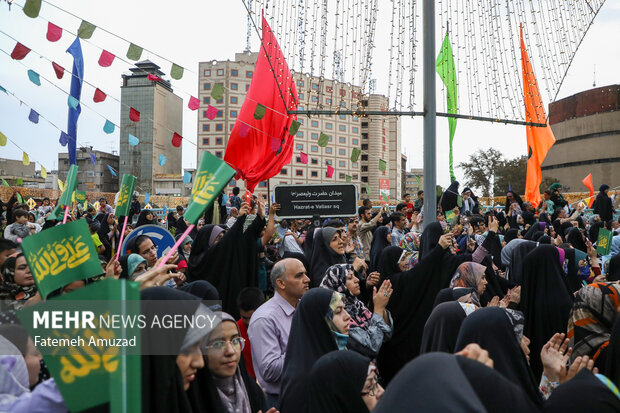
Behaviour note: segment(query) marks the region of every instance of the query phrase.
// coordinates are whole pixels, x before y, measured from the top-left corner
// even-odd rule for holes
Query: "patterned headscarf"
[[[573,349],[571,357],[571,364],[576,357],[587,355],[595,361],[608,344],[612,328],[617,316],[617,310],[620,305],[620,284],[599,282],[582,287],[577,293],[568,324],[568,332],[569,344]]]
[[[12,256],[6,259],[2,267],[2,277],[5,281],[0,281],[0,301],[11,301],[8,305],[9,308],[2,308],[2,312],[11,309],[19,310],[28,299],[36,295],[37,289],[36,285],[34,284],[30,286],[22,286],[15,283],[14,278],[17,258],[24,255],[20,253],[16,256]]]
[[[524,324],[525,320],[524,315],[521,311],[510,309],[504,309],[512,325],[515,335],[515,337],[520,344],[523,336]]]
[[[346,286],[347,273],[354,270],[352,264],[336,264],[327,269],[326,274],[319,287],[330,289],[342,294],[345,309],[351,317],[350,322],[350,326],[364,328],[372,317],[372,314],[360,300],[350,292]]]
[[[419,252],[420,240],[421,234],[413,232],[409,232],[401,239],[400,247],[409,253],[407,255],[408,259],[407,270],[411,269],[418,262],[419,258]]]
[[[450,283],[450,288],[461,287],[466,287],[473,288],[471,295],[472,301],[475,305],[480,306],[478,292],[478,283],[485,274],[486,267],[480,264],[473,262],[465,262],[460,264],[455,273]]]

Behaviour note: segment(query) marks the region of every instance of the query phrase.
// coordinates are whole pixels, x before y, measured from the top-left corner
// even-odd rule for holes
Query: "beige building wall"
[[[405,186],[405,192],[410,194],[412,200],[417,198],[417,192],[424,189],[424,172],[423,168],[413,168],[408,172],[406,173]],[[416,176],[420,179],[420,183],[418,185],[418,179],[417,181]]]

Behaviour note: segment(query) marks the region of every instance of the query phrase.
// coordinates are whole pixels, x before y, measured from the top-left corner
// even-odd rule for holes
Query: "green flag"
[[[21,178],[17,178],[16,181],[16,185],[19,186],[23,186],[23,178],[19,177]]]
[[[455,213],[454,212],[450,210],[445,213],[445,217],[448,222],[452,222],[455,217]]]
[[[140,313],[140,300],[139,283],[107,278],[71,292],[23,309],[18,312],[18,317],[33,339],[38,338],[38,347],[69,411],[77,412],[86,410],[109,403],[105,410],[113,413],[141,411],[141,356],[134,354],[133,343],[117,343],[125,339],[135,339],[136,347],[140,348],[140,330],[136,323],[110,323],[106,325],[104,320],[110,320],[110,316],[124,320],[136,319]],[[53,325],[52,316],[47,327],[35,317],[53,314],[52,311],[82,314],[89,313],[94,315],[93,323],[96,328],[90,328],[82,322],[76,320],[77,328],[51,328]],[[43,345],[47,340],[57,338],[75,341],[69,345],[58,344],[54,349]],[[96,344],[99,339],[112,340],[116,345]],[[85,309],[85,303],[93,303]]]
[[[457,198],[457,206],[460,208],[462,208],[463,204],[463,197],[460,195],[458,195]]]
[[[75,190],[75,198],[78,203],[84,203],[86,200],[86,192],[84,191]]]
[[[211,91],[211,97],[213,97],[213,99],[218,100],[222,99],[225,90],[222,84],[216,83],[215,83]]]
[[[55,220],[62,219],[64,213],[63,210],[64,207],[70,205],[72,200],[72,195],[75,190],[77,186],[77,176],[78,168],[75,164],[70,166],[67,179],[64,185],[64,189],[62,194],[54,210],[50,214],[47,219],[50,220]]]
[[[379,163],[378,167],[380,171],[385,172],[386,170],[386,163],[383,159],[379,159]]]
[[[192,224],[195,224],[204,212],[230,180],[236,173],[234,169],[229,166],[222,160],[206,151],[204,151],[198,168],[192,190],[190,203],[184,215],[185,219]]]
[[[599,231],[597,243],[597,253],[601,255],[608,255],[610,251],[612,238],[613,238],[613,232],[603,228],[600,228]]]
[[[369,184],[368,183],[365,185],[366,191],[366,193],[370,195],[371,193],[371,188]]]
[[[259,103],[257,103],[254,114],[254,118],[258,120],[262,120],[266,113],[266,106],[263,105]]]
[[[20,193],[16,193],[16,197],[17,201],[19,204],[24,204],[23,199]]]
[[[84,219],[56,226],[24,238],[21,245],[35,282],[42,297],[45,298],[49,293],[74,281],[89,278],[102,273],[101,265],[91,237],[88,225]]]
[[[173,63],[171,68],[170,75],[173,79],[178,80],[179,80],[183,77],[184,69],[184,68],[174,63]]]
[[[289,128],[289,134],[292,136],[294,136],[297,132],[301,124],[301,123],[296,120],[293,120],[290,127]]]
[[[82,39],[90,39],[96,27],[96,26],[84,20],[82,20],[81,24],[78,30],[78,37]]]
[[[29,17],[34,18],[38,17],[41,7],[41,0],[27,0],[26,3],[23,8],[23,12]]]
[[[349,175],[345,175],[345,180],[347,183],[352,182],[352,177]]]
[[[451,44],[447,32],[436,61],[436,70],[446,88],[447,104],[448,113],[457,114],[457,84],[456,71]],[[449,124],[449,169],[451,181],[456,181],[453,170],[453,140],[455,132],[457,120],[456,118],[448,118]]]
[[[351,162],[357,162],[361,153],[361,150],[357,148],[353,148],[351,156]]]
[[[133,195],[136,178],[135,176],[128,174],[124,174],[115,209],[114,215],[118,217],[121,216],[128,216],[130,208],[132,195]]]
[[[326,133],[321,132],[318,141],[318,145],[321,147],[325,147],[328,143],[329,139],[329,135],[325,134]]]
[[[143,51],[143,48],[139,46],[132,43],[131,43],[128,50],[126,55],[128,59],[135,61],[139,60]]]
[[[2,184],[6,187],[10,187],[10,186],[7,181],[3,178],[2,179]]]

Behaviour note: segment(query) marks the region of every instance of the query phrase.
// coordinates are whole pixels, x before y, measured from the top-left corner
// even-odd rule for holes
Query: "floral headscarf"
[[[478,292],[478,284],[482,277],[484,277],[486,268],[485,266],[474,262],[465,262],[460,264],[455,273],[450,283],[450,288],[461,287],[466,287],[473,288],[471,295],[472,301],[475,305],[480,306]]]
[[[413,232],[409,232],[401,239],[400,247],[409,253],[407,255],[408,259],[407,270],[411,269],[418,262],[419,258],[419,252],[420,240],[421,234]]]
[[[8,305],[10,308],[1,310],[4,311],[10,309],[20,309],[25,301],[36,295],[37,291],[36,285],[28,286],[21,286],[15,283],[14,278],[17,258],[24,254],[18,254],[20,255],[10,257],[6,259],[2,267],[2,274],[3,282],[0,281],[0,301],[14,301]]]
[[[327,288],[342,294],[345,309],[351,317],[350,322],[350,326],[364,328],[372,317],[372,314],[360,300],[350,292],[346,286],[347,273],[354,270],[352,264],[337,264],[331,266],[327,269],[326,274],[320,285],[321,288]]]

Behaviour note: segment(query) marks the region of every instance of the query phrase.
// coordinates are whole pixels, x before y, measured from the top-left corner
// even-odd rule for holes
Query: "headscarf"
[[[501,252],[502,262],[507,266],[507,276],[510,281],[520,285],[522,282],[524,272],[523,267],[524,258],[533,250],[536,248],[537,244],[536,242],[523,239],[513,239]]]
[[[505,234],[504,237],[504,241],[507,245],[511,240],[519,238],[518,237],[518,229],[514,228],[510,228]]]
[[[385,226],[381,226],[376,229],[373,235],[372,240],[370,251],[370,270],[375,271],[379,269],[381,255],[383,250],[387,247],[391,245],[387,240],[387,237],[390,232],[389,227]]]
[[[616,386],[620,386],[620,317],[616,317],[616,321],[614,323],[609,340],[609,344],[606,350],[605,363],[598,369],[613,382],[614,382]]]
[[[7,339],[0,335],[0,410],[8,412],[10,408],[21,395],[30,391],[29,386],[29,377],[24,357],[17,347]]]
[[[608,270],[607,279],[610,281],[620,281],[620,253],[611,257],[609,261],[609,266]]]
[[[569,319],[567,336],[570,340],[570,347],[574,349],[571,358],[571,363],[578,356],[587,356],[596,361],[609,344],[611,330],[617,317],[617,312],[620,305],[620,284],[599,282],[582,287],[577,293]]]
[[[453,276],[450,282],[450,288],[461,287],[473,288],[471,298],[472,296],[472,301],[475,305],[480,306],[478,291],[478,284],[485,275],[486,267],[480,264],[473,262],[465,262],[460,264]]]
[[[459,181],[453,181],[450,185],[444,192],[442,196],[440,204],[444,214],[448,211],[452,210],[453,208],[457,207],[457,205],[459,194],[458,188],[459,188]]]
[[[36,295],[37,291],[36,283],[30,286],[23,286],[16,284],[14,278],[17,258],[24,256],[22,252],[15,256],[11,256],[6,259],[2,266],[2,277],[4,281],[0,281],[0,305],[4,300],[13,302],[9,306],[15,310],[20,309],[27,300]]]
[[[393,246],[387,246],[383,251],[380,258],[378,267],[376,270],[380,273],[382,281],[390,278],[394,274],[400,273],[401,271],[399,264],[400,257],[402,256],[404,250],[399,247]]]
[[[605,223],[603,222],[596,222],[592,224],[591,223],[588,233],[588,237],[592,243],[593,243],[597,242],[598,238],[599,231],[600,229],[605,227]]]
[[[137,228],[144,225],[157,225],[158,223],[156,218],[152,210],[148,209],[145,209],[140,212],[135,228]],[[150,220],[149,220],[145,217],[149,214],[150,214],[154,217]]]
[[[587,253],[587,247],[580,230],[577,228],[573,228],[568,231],[566,237],[567,242],[569,242],[573,247]]]
[[[620,235],[617,235],[612,238],[612,239],[610,251],[610,255],[614,256],[615,255],[620,254]]]
[[[350,413],[369,413],[368,409],[360,395],[364,387],[370,364],[370,359],[352,351],[332,351],[319,358],[314,365],[311,372],[310,383],[309,412]]]
[[[104,213],[100,213],[94,218],[101,223],[99,230],[97,231],[100,240],[105,247],[104,255],[108,261],[110,260],[113,252],[113,247],[112,243],[116,248],[119,240],[119,236],[115,233],[113,236],[113,243],[108,236],[110,230],[108,222],[108,217],[114,214]],[[120,231],[117,226],[117,232],[121,233]]]
[[[325,275],[328,268],[333,265],[346,263],[345,256],[339,254],[331,248],[330,244],[332,237],[337,233],[341,233],[338,229],[331,227],[325,227],[314,231],[314,243],[311,264],[311,286],[315,287],[319,285]]]
[[[190,244],[194,241],[193,240],[190,236],[186,236],[179,246],[177,250],[179,257],[179,259],[183,260],[188,261],[191,255],[191,250],[190,248],[190,252],[186,252],[184,248],[186,244]],[[175,236],[175,240],[177,241],[181,238],[183,234],[178,234]]]
[[[401,242],[400,247],[410,253],[408,262],[407,269],[411,269],[419,260],[419,254],[420,242],[421,234],[413,232],[409,232],[402,238]]]
[[[594,214],[600,215],[602,221],[609,221],[613,219],[614,210],[613,205],[609,196],[605,192],[605,190],[610,189],[609,185],[604,184],[599,187],[599,194],[597,194],[595,201],[593,205]]]
[[[134,279],[133,274],[138,266],[142,263],[146,263],[146,259],[141,256],[142,255],[132,253],[128,256],[127,261],[127,266],[128,278],[130,279]]]
[[[172,228],[176,228],[177,219],[175,217],[175,212],[176,211],[172,210],[168,212],[166,220],[167,222],[167,227],[169,231]]]
[[[348,290],[346,283],[348,272],[353,270],[352,264],[337,264],[328,268],[325,276],[321,282],[320,287],[329,289],[337,292],[343,295],[343,301],[345,309],[351,317],[350,322],[350,326],[354,327],[365,328],[372,317],[372,313],[368,309],[361,301]]]
[[[442,303],[447,302],[456,301],[460,298],[464,296],[473,292],[475,290],[472,288],[445,288],[440,290],[435,299],[433,306],[435,307]]]
[[[467,315],[460,303],[455,301],[448,301],[440,304],[435,307],[425,324],[421,343],[420,354],[439,351],[439,352],[454,353],[457,339],[460,327]]]
[[[438,245],[440,237],[444,234],[444,232],[441,226],[438,222],[432,222],[431,224],[427,225],[422,234],[420,238],[420,245],[419,247],[420,255],[419,259],[423,259],[430,254],[437,245]]]
[[[503,412],[507,413],[532,412],[539,410],[520,388],[494,370],[477,361],[451,354],[441,353],[430,353],[421,356],[405,365],[385,391],[373,413],[414,412],[445,412],[460,413],[483,412]]]
[[[572,379],[555,389],[545,404],[545,412],[551,413],[582,412],[611,413],[620,411],[620,398],[617,393],[617,388],[613,389],[605,382],[606,377],[599,375],[593,375],[589,370],[584,368]]]
[[[307,390],[310,383],[310,373],[315,362],[323,355],[338,349],[332,333],[325,320],[326,316],[330,310],[330,304],[334,291],[322,288],[314,288],[305,293],[299,303],[293,317],[285,357],[281,382],[280,409],[281,413],[307,412],[309,394]]]

